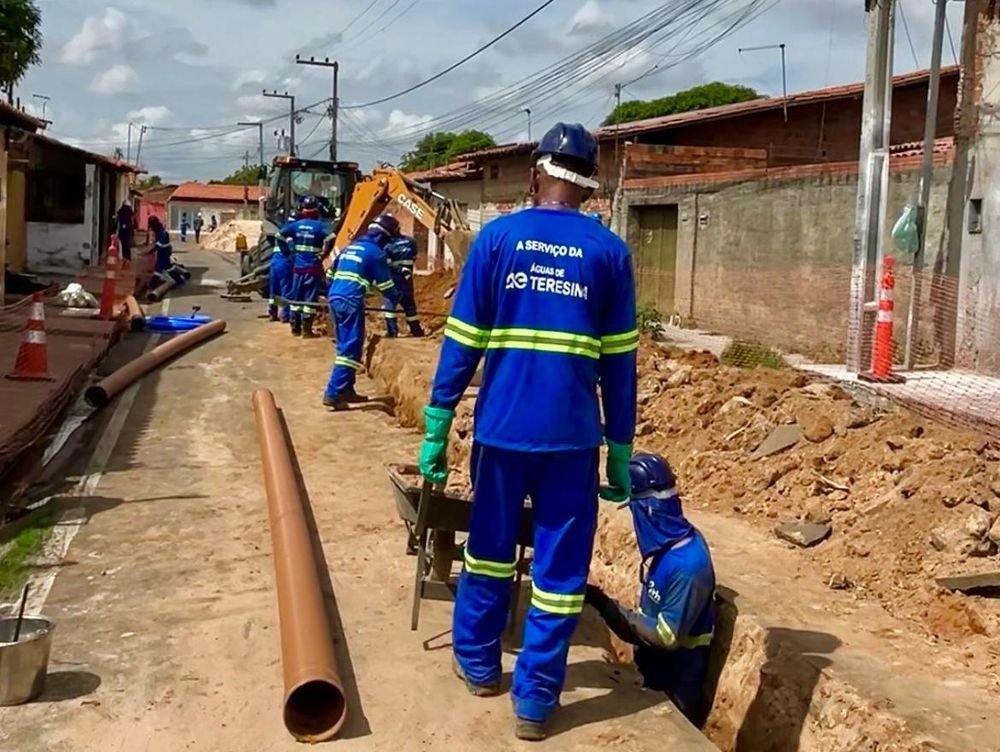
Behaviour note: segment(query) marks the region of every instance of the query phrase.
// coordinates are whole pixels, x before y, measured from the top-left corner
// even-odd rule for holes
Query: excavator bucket
[[[455,271],[460,274],[468,255],[470,247],[477,234],[470,230],[455,229],[450,231],[445,234],[444,239],[447,246],[451,251],[454,258]]]

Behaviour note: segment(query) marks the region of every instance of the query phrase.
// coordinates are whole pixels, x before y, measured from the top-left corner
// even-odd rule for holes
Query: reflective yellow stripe
[[[566,354],[579,355],[596,359],[600,357],[601,341],[593,337],[567,332],[519,328],[493,329],[486,349],[521,349]]]
[[[335,358],[335,365],[340,365],[355,370],[361,370],[364,368],[363,364],[352,359],[342,356]]]
[[[445,336],[466,346],[477,349],[485,349],[487,345],[491,332],[487,329],[481,329],[452,316],[447,319],[445,330]]]
[[[607,355],[620,354],[630,352],[637,350],[639,341],[639,334],[638,329],[619,334],[605,336],[601,338],[601,355]]]
[[[543,591],[533,584],[531,605],[539,610],[558,615],[569,616],[576,615],[582,612],[584,604],[584,594],[565,594],[551,593]]]
[[[396,316],[395,312],[390,312],[386,311],[388,312],[384,312],[383,316],[387,319],[394,320]]]
[[[378,289],[382,291],[388,290],[394,287],[394,283],[390,280],[377,284]]]
[[[333,278],[335,280],[352,281],[366,288],[368,287],[368,281],[360,275],[353,272],[343,271],[336,271]]]
[[[657,618],[657,633],[665,647],[671,648],[677,644],[677,638],[672,628],[661,613]]]
[[[475,558],[466,549],[464,553],[465,568],[469,573],[499,579],[512,579],[515,574],[515,562],[498,562]]]
[[[714,632],[712,632],[699,635],[690,636],[680,639],[679,642],[680,646],[684,648],[693,648],[709,646],[714,638]]]
[[[406,319],[408,322],[413,323],[419,322],[420,320],[419,316],[407,316]]]

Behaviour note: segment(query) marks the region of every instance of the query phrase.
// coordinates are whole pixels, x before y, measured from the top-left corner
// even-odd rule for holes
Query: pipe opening
[[[320,740],[332,737],[340,728],[345,720],[346,702],[342,689],[327,680],[312,680],[304,683],[292,690],[286,699],[284,711],[284,721],[286,727],[292,735],[301,740],[315,739]]]
[[[95,385],[86,389],[84,396],[86,403],[94,408],[102,408],[108,405],[110,401],[110,396],[103,387]]]

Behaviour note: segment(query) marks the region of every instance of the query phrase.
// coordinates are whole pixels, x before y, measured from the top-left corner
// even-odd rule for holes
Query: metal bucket
[[[23,704],[37,698],[44,689],[55,622],[46,617],[24,617],[18,642],[13,644],[17,618],[0,618],[0,707]]]

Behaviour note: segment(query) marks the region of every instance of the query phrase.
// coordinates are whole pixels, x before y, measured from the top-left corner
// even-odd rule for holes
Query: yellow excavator
[[[452,253],[456,270],[461,269],[474,236],[462,209],[454,200],[437,193],[428,186],[409,180],[396,168],[387,164],[383,164],[357,182],[336,237],[334,252],[326,263],[332,263],[332,258],[366,230],[374,218],[384,213],[391,213],[399,218],[407,213],[440,238]]]

